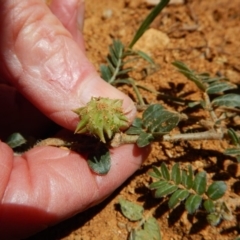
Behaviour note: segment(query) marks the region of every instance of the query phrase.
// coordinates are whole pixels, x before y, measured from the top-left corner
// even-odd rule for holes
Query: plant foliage
[[[149,174],[158,180],[150,184],[149,188],[154,191],[154,195],[156,198],[169,197],[168,204],[169,208],[173,208],[185,201],[185,208],[188,212],[188,213],[192,214],[198,210],[202,203],[206,211],[210,214],[206,217],[210,224],[215,225],[222,219],[226,219],[223,213],[229,214],[227,208],[223,211],[224,208],[222,203],[217,202],[224,194],[226,190],[226,184],[222,181],[216,181],[211,184],[207,187],[207,175],[205,171],[194,174],[191,165],[189,165],[187,170],[185,169],[181,170],[178,163],[174,164],[170,172],[165,163],[162,163],[160,169],[156,167],[153,167],[153,171]],[[221,211],[219,211],[217,206],[221,205]],[[214,215],[214,220],[212,219]]]
[[[151,105],[145,110],[143,114],[142,119],[138,118],[136,118],[132,125],[126,132],[126,134],[133,135],[137,134],[139,137],[137,141],[137,145],[140,147],[143,147],[149,144],[156,139],[159,138],[165,134],[170,132],[172,129],[176,127],[180,119],[180,117],[178,113],[172,112],[165,109],[162,105],[158,104],[154,104],[152,105]]]
[[[128,240],[161,240],[161,234],[159,225],[156,219],[152,216],[144,217],[144,208],[141,206],[137,204],[122,198],[119,201],[121,211],[124,216],[131,221],[140,221],[138,227],[131,230],[129,234]]]

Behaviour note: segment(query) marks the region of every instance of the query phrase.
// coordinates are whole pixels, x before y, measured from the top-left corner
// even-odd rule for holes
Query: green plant
[[[149,56],[142,52],[133,50],[134,45],[160,11],[168,4],[169,0],[162,0],[152,11],[140,27],[130,44],[126,47],[120,40],[113,40],[113,44],[109,48],[109,54],[106,59],[107,65],[100,65],[101,75],[105,81],[117,87],[122,84],[126,84],[131,85],[136,94],[137,100],[137,106],[144,110],[141,117],[135,119],[130,127],[124,133],[123,129],[128,126],[127,120],[122,111],[122,101],[118,99],[94,98],[85,106],[73,111],[79,116],[79,123],[74,133],[91,135],[97,141],[96,146],[96,151],[91,153],[88,157],[88,162],[91,169],[98,174],[107,174],[111,166],[111,162],[109,148],[113,147],[117,147],[123,144],[135,143],[140,147],[144,147],[154,142],[163,142],[167,141],[174,142],[178,141],[203,140],[209,139],[218,140],[231,140],[234,146],[224,150],[224,154],[235,157],[240,162],[240,143],[239,134],[236,127],[231,121],[234,117],[239,115],[240,99],[240,95],[230,91],[238,87],[223,77],[212,77],[207,73],[197,73],[182,62],[176,60],[173,64],[177,70],[195,84],[201,92],[201,97],[195,101],[189,101],[160,93],[155,90],[147,89],[140,85],[133,79],[129,77],[129,73],[135,69],[125,67],[129,61],[135,61],[142,58],[151,64],[155,64]],[[232,215],[225,202],[221,201],[226,189],[226,184],[222,181],[217,181],[207,185],[207,180],[211,179],[206,171],[194,172],[190,164],[187,169],[181,169],[179,164],[174,164],[170,170],[163,163],[159,169],[154,166],[151,176],[158,180],[148,186],[153,190],[155,198],[169,197],[168,205],[171,209],[184,202],[187,211],[192,214],[203,207],[207,213],[207,219],[210,224],[215,225],[222,219],[231,219]],[[198,130],[185,133],[179,132],[178,126],[180,122],[189,120],[190,116],[185,114],[168,110],[159,103],[154,103],[150,105],[146,105],[140,92],[139,87],[152,92],[160,97],[169,101],[176,100],[186,104],[186,108],[197,109],[201,109],[207,113],[209,117],[202,119],[196,123],[203,131]],[[73,149],[74,142],[56,139],[55,143],[52,139],[47,139],[38,144],[61,146],[66,146]],[[14,148],[20,146],[26,142],[17,135],[8,143]],[[141,222],[140,226],[141,230],[147,229],[149,225],[145,225]],[[132,239],[138,239],[133,237],[138,235],[132,233]],[[139,220],[143,219],[141,212]],[[172,130],[176,130],[173,134]]]
[[[130,229],[129,234],[128,240],[142,240],[146,239],[151,240],[160,240],[162,239],[159,225],[157,221],[152,215],[151,213],[144,214],[144,208],[141,206],[137,204],[122,198],[119,200],[120,208],[120,209],[123,215],[129,220],[135,222],[137,221],[138,223],[137,227]]]
[[[150,189],[154,190],[154,197],[161,198],[166,196],[170,196],[168,203],[169,208],[174,208],[182,202],[185,202],[185,209],[191,214],[195,213],[199,209],[202,203],[204,208],[208,212],[207,218],[208,222],[212,225],[217,225],[221,219],[231,220],[232,216],[230,211],[224,202],[218,201],[224,194],[227,188],[226,184],[222,181],[216,181],[211,184],[207,186],[208,179],[207,178],[207,173],[204,171],[194,174],[193,170],[191,165],[188,166],[188,169],[180,169],[179,164],[177,163],[173,165],[170,172],[167,167],[164,163],[162,163],[160,169],[153,166],[153,171],[150,175],[158,180],[149,185]]]

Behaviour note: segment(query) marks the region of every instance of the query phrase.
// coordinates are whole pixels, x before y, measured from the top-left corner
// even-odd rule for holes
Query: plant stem
[[[195,141],[198,140],[221,140],[223,137],[223,133],[217,132],[213,130],[210,130],[208,131],[196,133],[189,133],[172,135],[156,136],[155,141],[166,141],[171,142],[191,140]],[[128,135],[124,133],[117,133],[111,141],[110,146],[113,147],[117,147],[124,144],[132,144],[137,142],[139,136],[137,135]]]

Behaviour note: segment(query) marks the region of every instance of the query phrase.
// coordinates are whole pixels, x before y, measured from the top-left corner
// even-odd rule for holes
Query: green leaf
[[[179,121],[179,114],[171,112],[166,110],[159,104],[155,104],[151,105],[144,111],[143,116],[143,124],[147,129],[148,132],[154,133],[162,133],[162,134],[170,132],[174,127],[176,127]]]
[[[231,93],[229,94],[223,95],[214,99],[212,102],[212,105],[217,106],[234,107],[240,107],[240,95]]]
[[[132,124],[132,126],[140,128],[142,128],[143,125],[142,120],[141,118],[135,118]]]
[[[105,147],[104,146],[100,148],[102,149],[98,149],[89,155],[87,163],[92,170],[94,172],[101,175],[104,175],[108,173],[110,169],[111,165],[111,159],[109,150]]]
[[[240,140],[238,136],[237,135],[237,134],[234,129],[230,128],[228,130],[228,134],[232,141],[235,146],[240,146]]]
[[[145,133],[142,128],[138,128],[138,127],[131,126],[125,133],[131,135],[140,135],[141,133]]]
[[[109,82],[111,78],[112,75],[108,67],[109,66],[107,66],[103,64],[100,65],[100,69],[101,77],[107,82]]]
[[[127,218],[132,221],[137,221],[142,219],[143,217],[144,208],[141,206],[130,201],[126,200],[120,197],[119,202],[122,214]]]
[[[181,189],[179,189],[173,193],[170,198],[168,202],[168,204],[169,208],[173,208],[177,206],[180,202],[184,200],[189,196],[189,192],[187,190]]]
[[[206,176],[206,172],[202,171],[204,172],[199,172],[195,177],[192,188],[196,191],[197,194],[202,195],[206,190],[207,180]]]
[[[19,147],[28,142],[27,141],[20,133],[14,133],[12,134],[8,137],[6,142],[10,147],[14,149],[14,148]]]
[[[135,118],[133,122],[131,127],[126,131],[126,134],[134,135],[138,135],[142,133],[143,131],[143,126],[142,119],[138,118]]]
[[[152,168],[154,172],[157,177],[157,178],[161,178],[162,176],[161,172],[160,171],[157,167],[153,165]]]
[[[181,173],[179,165],[179,163],[176,163],[172,168],[171,174],[171,178],[177,186],[179,184],[181,183]]]
[[[209,198],[213,200],[216,200],[220,198],[224,195],[226,190],[227,190],[227,186],[225,182],[221,181],[216,181],[212,183],[208,188],[207,193],[206,193]]]
[[[225,155],[237,156],[240,155],[240,148],[228,148],[230,149],[226,149],[224,152]]]
[[[153,21],[157,16],[169,2],[171,0],[161,0],[152,10],[142,23],[138,30],[137,29],[136,33],[133,38],[130,44],[129,43],[129,48],[132,48],[134,45],[138,40],[144,33],[148,28]]]
[[[209,85],[206,91],[209,94],[215,94],[224,92],[224,91],[237,88],[237,86],[236,85],[225,81],[226,82],[215,82]]]
[[[210,225],[214,226],[218,225],[221,219],[221,218],[220,214],[216,213],[211,213],[207,215],[207,220]]]
[[[179,72],[181,73],[190,80],[194,82],[199,89],[204,92],[205,92],[206,88],[205,84],[204,84],[194,71],[189,68],[187,68],[189,67],[182,62],[180,61],[176,61],[172,63],[175,67],[177,67]]]
[[[134,53],[135,53],[145,60],[146,61],[150,63],[152,65],[154,65],[155,64],[153,60],[150,56],[143,52],[139,50],[138,51],[134,51]]]
[[[166,185],[167,182],[163,180],[159,180],[161,181],[157,181],[150,184],[149,187],[151,189],[156,189],[161,188]]]
[[[193,172],[192,167],[190,164],[188,167],[188,171],[184,170],[182,170],[182,183],[187,189],[191,189],[193,185]]]
[[[215,208],[214,203],[211,199],[208,199],[204,201],[203,205],[205,209],[208,213],[210,213],[214,212]]]
[[[157,189],[156,190],[154,195],[156,198],[160,198],[168,195],[174,192],[178,189],[178,186],[171,184],[167,182],[164,183],[166,184],[164,184],[160,187]]]
[[[170,179],[170,174],[168,169],[165,163],[163,162],[161,165],[161,172],[164,179],[169,181]]]
[[[144,147],[150,144],[154,139],[153,135],[148,133],[143,132],[141,133],[140,134],[137,140],[137,146],[141,148],[142,147]]]
[[[130,235],[129,240],[161,240],[161,234],[159,225],[156,219],[152,217],[151,217],[147,219],[144,224],[143,229],[137,230],[132,231]]]
[[[188,212],[188,213],[192,214],[198,209],[200,205],[202,200],[201,196],[197,195],[191,194],[187,199],[185,203],[185,207]]]

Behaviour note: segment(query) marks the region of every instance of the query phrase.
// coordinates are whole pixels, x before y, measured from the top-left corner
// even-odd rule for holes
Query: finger
[[[12,82],[23,95],[27,98],[45,114],[53,120],[66,128],[73,130],[76,126],[78,120],[75,114],[71,110],[77,108],[86,104],[91,98],[100,96],[118,99],[123,99],[123,108],[130,121],[135,117],[135,109],[131,100],[122,93],[99,78],[97,73],[86,57],[83,51],[73,39],[71,35],[43,2],[39,0],[31,0],[27,1],[15,0],[9,0],[2,3],[0,22],[1,36],[0,54],[2,61],[1,70]]]
[[[50,6],[49,6],[54,15],[58,17],[58,18],[66,29],[72,34],[73,38],[79,45],[82,49],[84,49],[84,45],[82,33],[83,28],[84,14],[84,2],[81,0],[71,0],[67,1],[63,0],[55,0],[51,1]]]
[[[116,149],[111,154],[111,168],[108,174],[104,176],[97,175],[91,172],[84,158],[73,152],[52,147],[38,147],[31,150],[22,156],[15,157],[14,161],[8,161],[9,169],[12,163],[12,171],[7,183],[0,207],[0,235],[3,240],[5,235],[10,239],[14,237],[18,239],[25,237],[56,223],[77,213],[97,203],[105,198],[139,167],[142,160],[145,156],[138,148],[132,145],[126,145]],[[5,144],[1,144],[0,147],[7,149]],[[4,160],[0,154],[0,162]],[[9,176],[9,171],[4,175]],[[8,148],[7,153],[12,152]],[[8,156],[9,160],[13,158]]]

